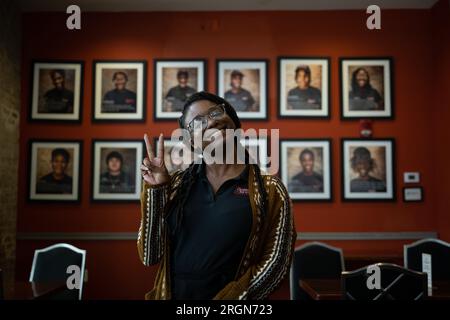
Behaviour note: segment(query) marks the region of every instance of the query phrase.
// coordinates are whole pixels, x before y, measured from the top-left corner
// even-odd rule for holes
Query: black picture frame
[[[29,107],[27,117],[28,122],[33,123],[38,123],[73,124],[77,125],[81,124],[83,115],[84,84],[84,70],[85,64],[83,60],[71,60],[49,59],[33,59],[30,66],[29,93]],[[38,103],[39,92],[35,91],[39,89],[39,83],[34,82],[39,75],[36,74],[36,69],[40,65],[52,65],[56,69],[64,69],[64,65],[66,65],[66,69],[69,65],[78,65],[79,69],[78,97],[76,97],[76,93],[74,91],[74,101],[78,98],[78,106],[73,106],[74,108],[75,117],[71,119],[69,115],[63,113],[59,114],[60,118],[48,116],[50,115],[50,113],[44,116],[37,111]],[[74,84],[74,89],[76,89],[77,83]]]
[[[172,114],[163,117],[159,115],[160,112],[162,116],[163,114],[168,112],[162,110],[162,101],[159,101],[162,95],[162,87],[158,78],[159,70],[159,64],[173,64],[173,67],[176,68],[178,64],[182,64],[184,63],[188,64],[197,63],[203,68],[203,72],[199,73],[203,76],[203,81],[199,80],[202,85],[201,89],[197,88],[197,92],[200,91],[208,91],[208,83],[207,79],[208,71],[208,60],[205,58],[155,58],[153,61],[153,118],[154,122],[165,122],[177,120],[181,116],[181,112],[169,112]],[[158,94],[161,89],[161,96]]]
[[[82,189],[81,186],[83,182],[83,147],[84,143],[83,140],[63,139],[29,139],[28,142],[27,177],[27,202],[32,203],[42,203],[46,204],[55,203],[66,203],[77,204],[81,203],[81,193]],[[49,144],[49,148],[52,143],[61,147],[61,144],[69,144],[78,145],[77,170],[77,186],[75,186],[76,196],[74,199],[58,199],[58,197],[52,199],[51,195],[55,196],[56,194],[49,194],[49,196],[37,196],[37,193],[32,191],[32,185],[37,181],[32,181],[36,174],[34,166],[38,164],[32,162],[34,158],[33,147],[34,144]]]
[[[143,60],[101,60],[97,59],[92,61],[92,97],[91,101],[92,105],[91,112],[91,119],[92,123],[143,123],[146,121],[147,111],[147,61],[142,59]],[[128,115],[128,118],[108,118],[108,116],[103,115],[104,118],[100,117],[96,114],[98,106],[97,105],[98,100],[97,93],[102,89],[97,87],[97,64],[123,65],[126,69],[126,65],[142,64],[142,81],[141,85],[142,89],[141,95],[142,97],[142,104],[140,108],[136,105],[136,113],[131,114],[123,112],[110,113],[110,114],[119,115],[123,117]],[[141,109],[142,116],[134,118],[134,115],[139,113],[138,109]],[[139,90],[137,90],[136,95],[139,96]],[[137,86],[139,89],[139,82]],[[137,76],[139,79],[139,74]]]
[[[369,119],[388,120],[395,120],[395,76],[394,78],[395,71],[394,58],[390,56],[379,56],[381,57],[365,56],[358,57],[352,56],[354,57],[339,57],[339,86],[340,108],[340,119],[352,121],[353,120]],[[389,80],[389,86],[388,91],[384,87],[384,103],[386,106],[386,101],[389,100],[389,112],[385,115],[378,115],[373,113],[373,110],[366,111],[367,115],[362,112],[358,115],[351,116],[346,115],[346,105],[344,96],[348,95],[348,92],[344,93],[346,87],[347,79],[344,79],[344,69],[343,65],[346,61],[353,62],[365,62],[384,61],[389,68],[388,72],[388,76],[382,78]],[[389,92],[388,99],[385,92]]]
[[[277,117],[280,119],[298,119],[327,120],[331,119],[331,58],[327,56],[277,56],[277,82],[278,100]],[[321,90],[323,98],[325,92],[326,95],[327,105],[319,110],[321,111],[325,110],[327,114],[319,114],[319,112],[312,112],[308,116],[306,111],[312,111],[310,110],[303,110],[304,114],[300,114],[303,112],[297,112],[297,114],[287,114],[284,106],[285,102],[284,100],[285,98],[283,86],[284,82],[282,78],[284,73],[282,65],[284,61],[294,61],[296,60],[317,60],[318,63],[321,62],[327,66],[327,70],[322,74],[326,75],[327,79],[326,83],[327,87],[325,90]],[[301,110],[295,110],[298,111],[303,111]]]
[[[263,98],[265,103],[260,102],[260,108],[264,104],[263,112],[243,112],[237,112],[240,119],[247,121],[269,121],[269,69],[270,65],[268,59],[256,58],[220,58],[216,60],[216,68],[215,72],[216,82],[216,94],[222,97],[224,97],[220,89],[221,85],[222,76],[220,66],[223,63],[249,64],[252,63],[264,65],[264,71],[262,74],[264,77],[264,79],[260,81],[260,92],[261,102]],[[256,115],[251,115],[251,113],[256,113]]]
[[[91,139],[91,170],[90,193],[90,203],[138,203],[140,200],[140,195],[143,181],[140,172],[140,165],[147,154],[144,140],[139,139]],[[121,193],[107,193],[112,196],[102,198],[98,196],[96,188],[97,180],[99,173],[97,170],[97,161],[101,161],[97,157],[96,146],[97,144],[112,145],[117,145],[121,143],[126,144],[133,144],[136,146],[140,146],[141,150],[140,151],[141,155],[139,158],[139,151],[137,151],[136,156],[135,189],[134,198],[130,198],[124,197],[120,197]],[[127,148],[125,145],[121,148]]]
[[[293,202],[310,202],[314,203],[319,202],[325,202],[325,203],[334,201],[333,183],[333,139],[330,137],[324,137],[322,138],[292,138],[280,139],[279,158],[280,159],[279,176],[284,184],[289,193],[290,197]],[[328,186],[324,186],[324,190],[327,189],[329,190],[323,192],[323,197],[318,196],[316,197],[309,197],[302,198],[298,196],[292,196],[294,192],[290,192],[289,187],[289,182],[287,178],[287,163],[284,170],[285,164],[288,159],[285,157],[283,144],[284,145],[292,143],[305,144],[309,143],[313,144],[315,143],[320,144],[327,145],[328,151],[328,155],[327,159],[324,159],[324,163],[328,162]],[[325,173],[324,175],[324,181],[325,179]]]
[[[397,184],[396,179],[396,145],[395,138],[390,137],[384,138],[359,138],[345,137],[341,139],[341,200],[344,202],[397,202],[397,193],[396,188]],[[359,142],[358,145],[364,145],[364,143],[373,144],[390,144],[390,161],[391,159],[390,174],[386,173],[386,197],[376,196],[372,196],[378,194],[382,195],[382,193],[372,192],[364,192],[364,195],[371,193],[372,197],[368,196],[358,195],[358,197],[350,197],[346,192],[346,171],[347,173],[346,164],[347,164],[346,157],[346,142]],[[386,168],[389,168],[386,163]],[[389,179],[391,182],[389,185]]]

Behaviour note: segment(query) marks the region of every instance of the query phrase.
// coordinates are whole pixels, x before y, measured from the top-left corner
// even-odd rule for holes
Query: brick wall
[[[11,291],[14,279],[15,243],[17,203],[17,183],[19,127],[20,92],[20,44],[21,40],[20,23],[20,13],[17,7],[17,1],[11,0],[0,0],[0,7],[0,267],[3,271],[4,287],[7,294]]]

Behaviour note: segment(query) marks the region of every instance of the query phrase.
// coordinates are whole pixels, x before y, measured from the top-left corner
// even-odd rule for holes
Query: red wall
[[[155,137],[160,132],[169,135],[177,122],[154,122],[152,118],[153,110],[153,58],[206,58],[208,62],[208,89],[215,91],[215,58],[269,58],[269,121],[244,123],[244,127],[269,128],[281,128],[281,138],[310,138],[331,137],[333,141],[333,185],[334,201],[330,203],[296,203],[294,207],[297,230],[301,232],[437,231],[437,208],[433,200],[440,187],[434,162],[429,157],[434,135],[431,93],[433,89],[433,60],[436,54],[432,48],[440,43],[432,38],[433,23],[431,10],[387,10],[382,12],[382,30],[370,31],[365,28],[366,14],[362,11],[283,12],[147,13],[82,13],[82,31],[68,31],[65,27],[66,14],[42,13],[25,14],[23,18],[22,112],[21,119],[18,222],[18,232],[137,232],[140,214],[138,204],[90,204],[91,139],[104,138],[142,138],[144,131]],[[394,137],[396,141],[397,203],[343,203],[340,199],[340,137],[358,137],[358,122],[340,120],[338,60],[339,56],[392,56],[394,60],[395,121],[375,121],[374,126],[374,137]],[[84,139],[82,202],[77,205],[53,205],[31,204],[26,202],[27,187],[26,174],[28,154],[26,141],[31,138]],[[95,124],[91,123],[92,63],[93,59],[148,59],[147,104],[147,121],[142,124]],[[31,59],[80,59],[85,61],[83,120],[81,125],[39,124],[27,122]],[[278,55],[303,56],[331,56],[331,120],[277,120],[277,59]],[[150,288],[154,275],[154,268],[145,268],[139,264],[134,241],[81,241],[72,243],[88,250],[89,289],[86,297],[101,298],[141,298],[146,290]],[[403,241],[332,242],[344,248],[345,253],[401,253]],[[426,197],[423,203],[404,204],[401,199],[402,175],[403,171],[420,171]],[[30,268],[33,250],[49,243],[23,240],[18,242],[17,257],[17,278],[26,278]],[[440,211],[449,206],[441,204]]]
[[[450,162],[450,151],[448,147],[450,144],[450,131],[448,127],[450,120],[450,92],[449,88],[450,84],[450,1],[441,0],[436,4],[432,10],[433,24],[433,46],[434,66],[433,70],[435,75],[432,82],[435,84],[434,117],[433,119],[435,131],[435,156],[434,158],[436,163],[435,170],[436,181],[439,187],[436,189],[435,198],[438,215],[438,229],[441,238],[450,242],[450,214],[449,210],[450,206],[450,171],[448,167]]]

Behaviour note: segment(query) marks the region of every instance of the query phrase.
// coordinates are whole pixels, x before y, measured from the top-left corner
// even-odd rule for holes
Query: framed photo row
[[[147,84],[147,62],[143,60],[94,60],[92,80],[92,122],[144,122],[146,118]],[[339,59],[341,120],[352,120],[364,118],[387,119],[394,119],[393,61],[391,57],[351,57]],[[278,118],[330,118],[331,102],[330,57],[278,57]],[[83,107],[84,61],[37,60],[32,62],[32,76],[29,121],[48,121],[81,122]],[[240,119],[255,120],[267,120],[269,108],[269,76],[267,59],[216,59],[216,93],[227,100],[236,110]],[[207,59],[154,59],[153,82],[153,121],[179,119],[185,101],[194,93],[207,90]]]
[[[395,164],[395,140],[391,138],[375,139],[343,138],[341,142],[341,191],[342,201],[396,201]],[[29,178],[28,201],[79,202],[82,171],[82,156],[83,140],[29,140]],[[139,201],[142,184],[140,165],[146,154],[144,142],[140,140],[102,140],[92,139],[91,186],[91,202],[100,202]],[[281,139],[280,144],[280,166],[279,175],[293,201],[329,201],[333,200],[332,187],[332,140],[327,138],[320,139]],[[184,159],[186,147],[181,141],[175,142],[165,137],[164,142],[164,160],[169,173],[179,169],[185,170],[194,159]],[[269,159],[269,138],[241,139],[240,143],[261,168],[262,172],[267,171]],[[158,139],[155,137],[153,146],[158,157]]]
[[[28,200],[32,202],[38,201],[55,202],[79,202],[82,171],[82,147],[84,143],[80,140],[55,141],[43,140],[30,140],[29,145],[30,154],[29,163],[29,185]],[[92,140],[92,147],[91,196],[91,202],[108,201],[112,202],[125,201],[139,201],[142,184],[140,170],[140,165],[144,156],[144,143],[140,140]]]

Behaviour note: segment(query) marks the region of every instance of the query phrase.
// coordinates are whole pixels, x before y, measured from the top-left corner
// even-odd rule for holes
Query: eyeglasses
[[[190,133],[194,132],[194,126],[196,121],[201,123],[201,126],[202,130],[206,129],[208,125],[208,118],[213,119],[211,120],[216,120],[220,119],[224,117],[226,113],[225,108],[223,103],[214,106],[209,109],[206,115],[199,115],[194,118],[187,126],[187,128]]]

